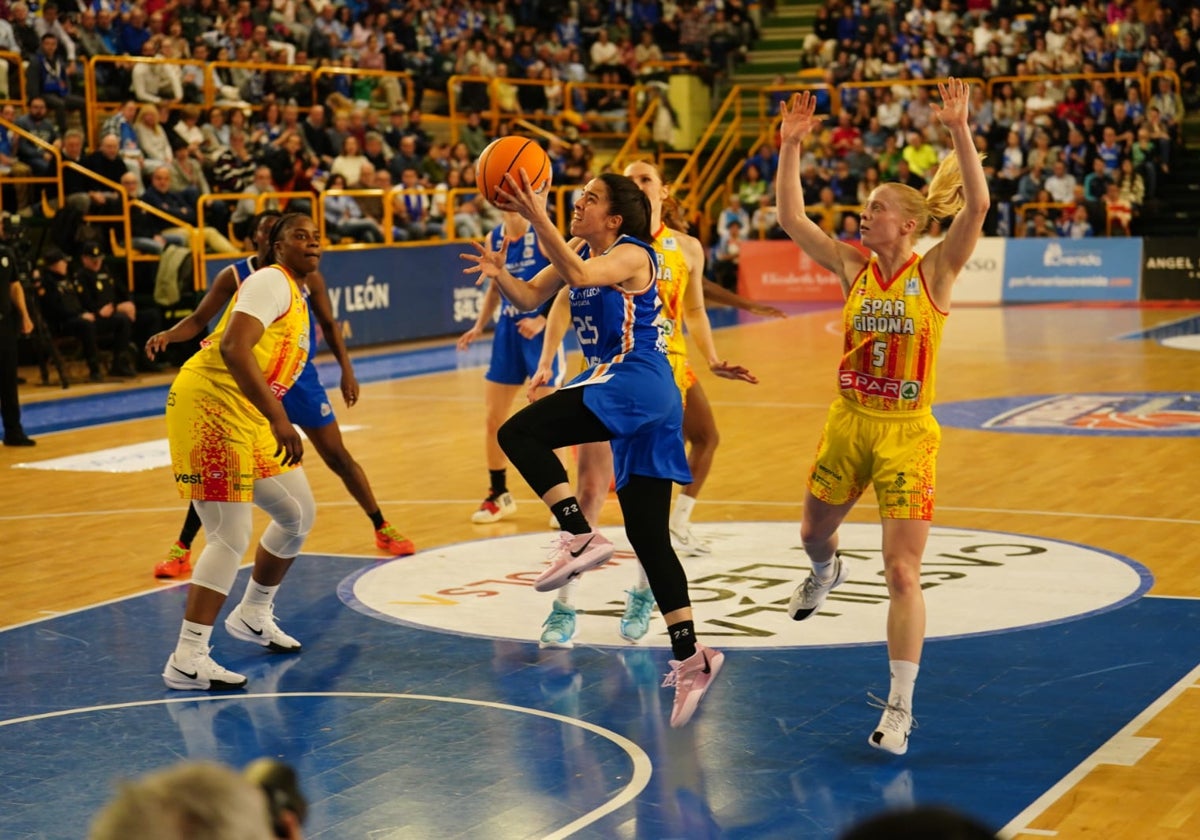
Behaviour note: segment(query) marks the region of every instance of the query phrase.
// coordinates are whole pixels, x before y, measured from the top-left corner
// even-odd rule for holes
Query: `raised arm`
[[[211,286],[193,312],[170,328],[155,334],[146,342],[145,351],[148,357],[152,359],[166,348],[168,344],[186,341],[198,335],[217,314],[224,308],[237,292],[236,276],[233,266],[228,266],[219,272]]]
[[[807,217],[800,178],[800,159],[803,140],[820,124],[820,118],[815,115],[816,100],[807,90],[793,96],[790,102],[781,104],[781,145],[776,184],[777,205],[780,225],[793,241],[812,259],[838,276],[845,292],[867,259],[858,250],[827,235],[823,229]]]
[[[460,257],[475,264],[463,270],[465,274],[479,274],[478,284],[489,278],[513,305],[523,311],[532,311],[551,297],[563,284],[556,268],[552,265],[545,268],[526,283],[513,275],[505,268],[507,250],[510,243],[505,238],[497,251],[492,251],[483,243],[471,242],[477,253],[462,253]]]
[[[519,182],[510,175],[506,176],[507,188],[500,193],[498,204],[502,209],[516,212],[529,221],[536,231],[544,254],[550,261],[556,275],[568,286],[575,287],[615,285],[631,281],[630,291],[638,291],[650,282],[650,266],[642,249],[629,245],[621,245],[602,255],[594,255],[586,261],[581,258],[572,243],[563,239],[548,214],[544,197],[533,190],[526,173],[521,169]],[[584,201],[595,201],[594,197],[585,192]]]
[[[952,78],[938,85],[943,105],[932,105],[936,115],[950,133],[962,180],[963,207],[955,216],[942,242],[932,248],[926,258],[929,268],[930,292],[935,303],[945,308],[949,305],[952,285],[970,258],[982,233],[982,227],[990,205],[989,192],[981,160],[976,152],[968,121],[970,92],[969,84],[959,79]]]

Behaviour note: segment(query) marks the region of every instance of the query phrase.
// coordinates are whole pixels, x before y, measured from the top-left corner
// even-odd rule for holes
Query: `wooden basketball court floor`
[[[539,650],[535,641],[550,600],[531,591],[548,539],[545,510],[510,472],[520,509],[515,519],[486,527],[468,521],[486,485],[481,443],[484,346],[459,355],[446,342],[357,355],[364,397],[353,410],[335,402],[349,448],[365,467],[388,518],[418,542],[417,556],[389,561],[375,552],[367,521],[335,477],[313,457],[306,468],[320,507],[316,527],[277,600],[281,624],[306,644],[300,656],[270,657],[215,630],[215,657],[251,677],[247,691],[212,694],[167,692],[158,676],[176,635],[185,586],[154,581],[150,571],[177,533],[184,513],[163,462],[165,374],[122,385],[25,390],[25,419],[36,449],[0,449],[0,838],[79,838],[117,780],[191,757],[241,763],[269,754],[296,765],[312,805],[307,836],[337,838],[828,838],[883,808],[941,802],[976,815],[1009,837],[1193,838],[1200,835],[1200,581],[1196,570],[1200,356],[1193,349],[1200,313],[1180,308],[958,307],[948,321],[937,382],[943,433],[935,530],[925,564],[931,628],[916,695],[917,727],[906,757],[882,755],[865,744],[878,713],[866,699],[888,689],[876,513],[870,495],[852,515],[842,542],[853,562],[851,579],[810,622],[790,623],[783,607],[806,567],[796,527],[804,478],[833,389],[839,339],[835,308],[798,309],[779,322],[725,315],[717,346],[761,376],[758,387],[702,377],[722,429],[722,446],[694,518],[715,549],[709,559],[687,561],[701,638],[727,652],[726,668],[689,727],[669,729],[670,690],[659,686],[669,655],[660,620],[643,646],[622,643],[615,625],[631,575],[629,554],[584,579],[578,644],[571,650]],[[619,512],[610,500],[601,525],[620,540]]]

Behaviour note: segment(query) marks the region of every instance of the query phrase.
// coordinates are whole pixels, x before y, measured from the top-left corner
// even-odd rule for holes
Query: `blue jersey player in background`
[[[489,283],[476,323],[458,339],[458,349],[464,350],[482,335],[499,307],[500,315],[495,327],[490,364],[485,377],[485,449],[489,480],[489,493],[470,519],[477,524],[495,523],[516,513],[517,506],[507,488],[506,458],[497,441],[497,431],[508,416],[515,396],[538,369],[545,333],[546,317],[551,301],[530,311],[523,310],[504,297],[496,283]],[[502,223],[488,233],[486,240],[488,251],[499,251],[507,240],[505,270],[520,281],[527,282],[549,264],[540,246],[537,231],[517,213],[505,212]],[[562,383],[564,369],[564,354],[560,346],[557,352],[549,382],[534,391],[534,398],[545,396]]]

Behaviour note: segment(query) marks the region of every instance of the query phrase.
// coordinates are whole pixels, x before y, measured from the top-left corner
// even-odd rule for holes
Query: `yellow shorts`
[[[877,414],[869,414],[839,396],[831,407],[808,482],[808,490],[819,500],[836,506],[859,499],[869,483],[874,486],[882,518],[897,519],[932,520],[934,507],[936,460],[941,438],[940,427],[932,414],[894,420],[882,419]]]
[[[275,455],[278,445],[265,418],[242,397],[187,369],[179,373],[168,394],[166,416],[174,479],[181,498],[208,501],[253,502],[254,480],[288,472],[293,466],[283,466]]]
[[[697,378],[687,359],[687,355],[681,354],[669,353],[668,358],[674,376],[675,382],[680,391],[682,400],[685,407],[687,402],[687,392],[692,385],[696,383]]]

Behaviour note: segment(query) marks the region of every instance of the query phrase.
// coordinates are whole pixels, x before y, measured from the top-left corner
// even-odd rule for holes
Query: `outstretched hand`
[[[478,242],[472,242],[472,246],[476,249],[476,253],[460,253],[460,258],[476,264],[463,270],[463,274],[478,274],[476,285],[482,285],[486,279],[499,278],[505,269],[507,249],[509,245],[509,241],[506,236],[495,251],[490,250],[485,244]]]
[[[148,339],[145,348],[146,355],[150,360],[154,360],[157,354],[163,352],[167,347],[170,342],[167,336],[167,331],[162,331],[155,334]]]
[[[723,378],[743,381],[752,384],[758,384],[758,379],[743,366],[731,364],[725,361],[720,361],[710,365],[710,371],[717,376]]]
[[[932,109],[942,124],[948,128],[956,125],[965,126],[968,122],[970,95],[970,85],[962,80],[952,77],[943,82],[939,82],[938,88],[942,99],[942,104],[930,103]]]
[[[778,318],[780,319],[789,317],[784,311],[776,307],[765,304],[755,302],[750,305],[747,310],[752,314],[758,315],[763,317]]]
[[[792,96],[789,101],[782,103],[780,109],[781,122],[780,129],[781,141],[786,142],[800,142],[820,126],[823,119],[815,114],[817,102],[815,97],[808,91],[803,91]]]

